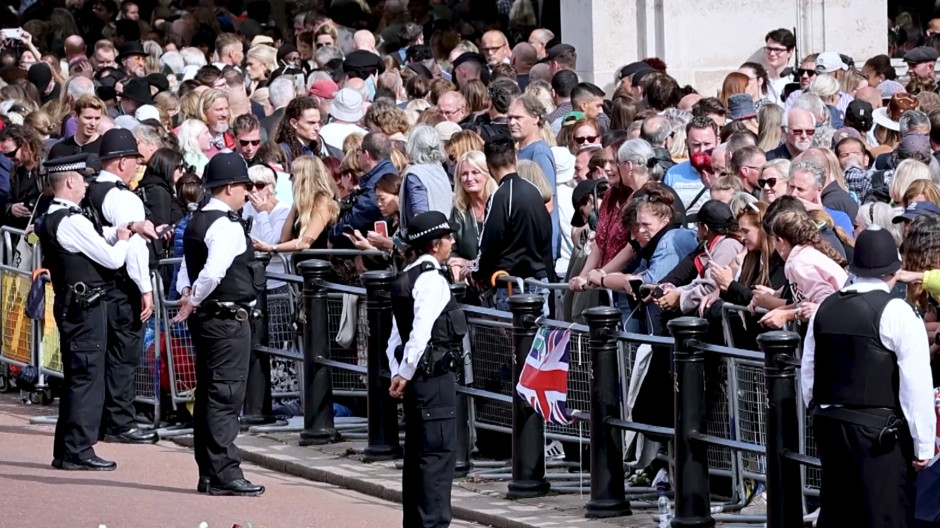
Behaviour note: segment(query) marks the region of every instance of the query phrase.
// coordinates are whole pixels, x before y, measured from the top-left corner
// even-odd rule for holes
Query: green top
[[[451,214],[450,221],[454,226],[455,230],[454,234],[455,242],[453,249],[453,254],[461,258],[468,260],[473,260],[477,258],[479,251],[479,239],[482,228],[482,222],[478,222],[473,215],[472,210],[461,212],[454,208]]]

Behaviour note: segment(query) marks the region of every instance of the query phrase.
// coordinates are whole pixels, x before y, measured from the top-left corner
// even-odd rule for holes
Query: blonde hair
[[[303,234],[306,228],[312,221],[315,215],[324,215],[327,219],[327,225],[334,223],[337,219],[340,211],[338,202],[339,190],[329,170],[319,158],[307,155],[295,159],[291,165],[291,173],[294,177],[293,184],[293,195],[295,214],[295,219],[299,224],[299,233]]]
[[[494,193],[498,186],[495,181],[491,176],[486,163],[485,155],[480,150],[471,150],[461,155],[457,160],[454,177],[455,181],[454,209],[462,213],[467,211],[471,205],[471,199],[460,183],[460,174],[464,164],[468,164],[479,170],[487,175],[487,179],[485,185],[485,195],[484,199],[487,200]]]
[[[930,180],[930,170],[927,165],[916,160],[908,159],[901,162],[896,168],[890,185],[889,192],[891,198],[894,203],[900,204],[908,188],[912,182],[923,179]]]
[[[820,74],[814,79],[813,79],[808,88],[808,92],[817,94],[824,102],[829,102],[833,96],[837,95],[841,87],[839,82],[835,77],[830,74]]]
[[[255,165],[250,167],[248,171],[249,178],[254,182],[259,183],[264,183],[267,185],[272,186],[276,185],[276,178],[274,170],[265,165]]]
[[[179,112],[181,121],[192,119],[202,120],[201,99],[201,94],[195,91],[191,91],[180,97],[180,108]]]
[[[215,89],[207,89],[202,92],[199,101],[200,120],[208,123],[208,119],[205,117],[208,111],[217,100],[222,99],[226,99],[228,102],[228,97],[226,93]],[[230,126],[233,118],[231,110],[229,112],[228,121]]]
[[[163,119],[165,114],[167,121],[162,124],[168,129],[172,128],[172,120],[170,110],[175,108],[178,115],[181,110],[181,105],[180,98],[172,92],[168,91],[163,91],[154,96],[154,102],[161,114],[161,119]]]
[[[765,152],[777,148],[780,144],[782,140],[782,131],[781,127],[783,123],[784,111],[779,105],[773,104],[769,104],[760,109],[758,116],[758,147]]]
[[[403,173],[410,163],[406,155],[396,148],[391,148],[390,159],[393,165],[399,173]]]
[[[24,119],[24,125],[31,127],[43,136],[50,136],[57,128],[57,127],[50,115],[46,112],[41,110],[35,110],[26,115]]]
[[[199,145],[199,136],[203,131],[203,129],[208,130],[208,126],[203,121],[196,119],[187,119],[180,124],[178,135],[180,150],[185,154],[189,154],[193,155],[204,154]]]
[[[544,173],[536,162],[529,160],[522,160],[517,163],[517,173],[522,178],[536,186],[540,192],[544,203],[547,204],[553,198],[553,192],[546,180]]]
[[[476,132],[472,130],[462,130],[452,135],[446,146],[450,149],[451,154],[455,160],[458,160],[471,151],[483,151],[484,142],[481,136]]]
[[[269,74],[277,69],[277,50],[271,46],[265,45],[256,45],[248,50],[246,54],[246,58],[252,58],[257,60],[265,66]]]

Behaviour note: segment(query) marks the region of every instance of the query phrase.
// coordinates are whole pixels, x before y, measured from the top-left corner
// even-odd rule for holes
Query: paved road
[[[102,523],[109,528],[196,528],[203,520],[212,528],[230,528],[234,525],[275,528],[396,528],[402,526],[400,505],[331,486],[281,474],[251,465],[245,465],[246,478],[266,486],[266,494],[259,498],[211,497],[195,493],[197,474],[191,451],[166,441],[146,446],[99,444],[95,449],[100,456],[118,461],[116,472],[66,472],[50,468],[54,427],[29,424],[29,416],[54,412],[54,407],[24,406],[14,394],[2,394],[0,399],[0,493],[4,506],[0,515],[0,527],[35,528],[43,527],[96,528]],[[453,523],[457,527],[479,526],[465,523]]]

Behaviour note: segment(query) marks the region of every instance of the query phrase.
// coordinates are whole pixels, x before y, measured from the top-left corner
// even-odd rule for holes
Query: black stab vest
[[[183,248],[190,284],[194,284],[199,274],[205,266],[208,256],[208,247],[205,241],[206,232],[215,221],[225,217],[229,221],[240,224],[244,232],[246,250],[235,258],[218,285],[206,299],[224,302],[247,303],[255,299],[256,293],[255,280],[260,280],[263,285],[265,279],[262,265],[258,273],[252,242],[237,213],[214,210],[200,210],[194,213],[188,224],[183,237]]]
[[[430,262],[422,262],[421,264],[399,274],[392,285],[391,299],[393,312],[399,333],[403,344],[407,342],[412,331],[415,312],[415,298],[411,295],[418,277],[427,272],[442,273],[442,269]],[[468,328],[464,312],[452,295],[448,294],[450,298],[444,309],[433,325],[428,347],[443,350],[454,350],[458,349]],[[395,354],[400,356],[402,347]]]
[[[55,298],[56,306],[61,306],[69,289],[78,282],[82,282],[91,287],[99,287],[111,285],[114,280],[116,272],[97,263],[83,253],[72,253],[66,250],[59,242],[57,238],[57,231],[62,221],[69,216],[83,214],[80,209],[73,207],[66,207],[44,215],[36,224],[36,232],[39,237],[42,251],[43,266],[50,271]]]
[[[848,407],[900,409],[899,394],[899,369],[895,352],[885,347],[880,337],[880,321],[885,307],[891,299],[889,293],[878,290],[865,293],[853,292],[837,292],[826,298],[817,310],[814,325],[815,347],[815,363],[813,397],[816,405],[840,405]]]

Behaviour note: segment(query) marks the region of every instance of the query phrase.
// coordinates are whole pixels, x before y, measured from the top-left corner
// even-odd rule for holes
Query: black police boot
[[[197,486],[197,493],[208,493],[210,484],[210,477],[206,476],[200,476]]]
[[[264,486],[260,485],[256,485],[243,478],[224,483],[210,483],[208,487],[208,495],[254,496],[259,496],[263,494],[265,490]]]
[[[120,443],[143,444],[152,444],[157,442],[159,438],[156,432],[152,431],[144,431],[138,428],[134,427],[118,434],[105,434],[103,441],[107,443]]]
[[[61,464],[58,468],[63,470],[72,471],[111,471],[115,470],[117,466],[115,462],[103,459],[97,456],[93,456],[85,460],[74,459],[67,457],[61,460]]]

